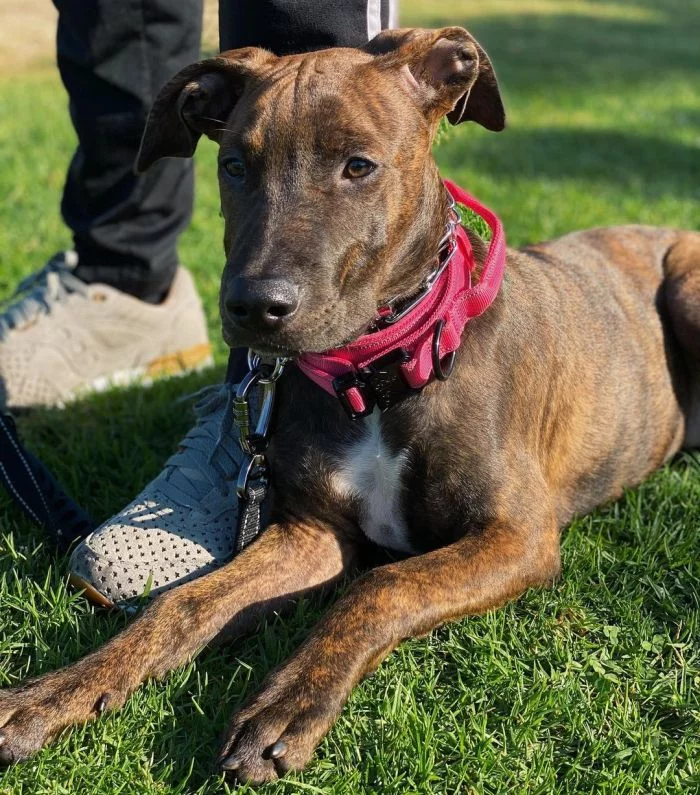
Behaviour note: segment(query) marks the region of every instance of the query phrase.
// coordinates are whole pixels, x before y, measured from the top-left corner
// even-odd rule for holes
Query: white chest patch
[[[333,485],[339,495],[360,500],[360,526],[369,539],[381,546],[405,552],[414,552],[409,540],[407,528],[400,511],[400,500],[403,471],[409,458],[406,450],[392,456],[382,439],[379,409],[375,409],[374,413],[364,420],[365,432],[362,438],[347,446],[342,452],[333,475]]]

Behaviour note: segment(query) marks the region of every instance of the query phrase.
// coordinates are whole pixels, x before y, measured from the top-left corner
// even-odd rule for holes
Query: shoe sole
[[[203,343],[187,349],[155,359],[145,367],[145,377],[152,378],[168,375],[175,375],[193,370],[202,369],[213,364],[212,349],[210,343]]]
[[[124,387],[134,385],[150,386],[158,378],[183,376],[189,373],[202,371],[214,365],[211,344],[203,343],[198,345],[154,359],[145,366],[126,370],[116,371],[109,375],[101,376],[69,393],[64,399],[43,405],[63,409],[73,401],[87,397],[91,394],[104,392],[116,387]],[[41,406],[43,404],[13,404],[3,405],[0,401],[0,409],[10,410],[14,413],[21,414]]]
[[[117,609],[118,606],[101,593],[92,585],[81,577],[73,573],[69,574],[69,583],[78,590],[82,591],[84,596],[93,604],[100,607],[108,609]]]
[[[151,385],[155,379],[166,377],[180,376],[193,372],[198,372],[211,367],[214,363],[210,343],[203,343],[153,360],[143,367],[129,369],[115,372],[107,376],[103,376],[93,380],[85,390],[76,391],[70,398],[81,397],[90,392],[104,392],[116,386],[128,386],[137,383],[144,385]]]

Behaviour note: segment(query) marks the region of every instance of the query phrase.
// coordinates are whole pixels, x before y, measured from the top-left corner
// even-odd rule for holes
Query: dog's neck
[[[350,418],[355,419],[369,415],[377,405],[384,412],[407,395],[407,391],[421,389],[434,377],[444,381],[450,376],[464,328],[470,319],[478,317],[490,307],[498,295],[503,278],[506,256],[505,234],[500,218],[477,199],[453,183],[447,182],[445,186],[452,197],[479,215],[491,228],[491,240],[481,270],[481,277],[475,284],[472,280],[476,264],[473,251],[464,228],[456,222],[450,227],[451,251],[445,259],[443,268],[434,273],[417,299],[398,312],[382,313],[371,329],[353,342],[321,354],[303,354],[296,362],[304,373],[330,394],[337,396]]]
[[[425,168],[423,179],[415,196],[407,196],[405,200],[414,210],[403,226],[397,250],[393,258],[393,267],[388,283],[384,287],[378,306],[383,306],[393,299],[397,302],[405,301],[417,292],[426,278],[436,266],[438,253],[452,204],[448,193],[440,177],[435,163],[431,161]]]

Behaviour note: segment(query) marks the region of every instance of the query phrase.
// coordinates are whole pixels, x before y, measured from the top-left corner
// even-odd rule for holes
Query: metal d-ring
[[[440,344],[443,330],[445,325],[445,320],[439,319],[435,326],[432,344],[432,365],[434,374],[437,379],[441,381],[446,381],[450,376],[453,370],[456,356],[455,350],[440,359]]]
[[[247,356],[248,366],[250,371],[255,371],[259,374],[257,381],[261,384],[271,383],[277,381],[282,374],[287,364],[290,360],[288,357],[276,357],[273,364],[264,362],[262,356],[254,352],[253,349],[248,349]]]

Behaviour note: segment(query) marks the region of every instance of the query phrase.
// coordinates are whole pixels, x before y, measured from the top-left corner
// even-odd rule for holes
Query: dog
[[[247,346],[264,357],[299,358],[277,382],[277,402],[267,454],[272,475],[270,525],[227,566],[158,597],[123,633],[75,664],[0,693],[0,758],[5,764],[27,758],[67,726],[116,708],[148,677],[160,677],[215,638],[249,631],[262,615],[354,573],[367,548],[384,547],[397,551],[392,561],[362,570],[290,660],[269,675],[259,692],[233,717],[218,758],[221,767],[242,781],[265,782],[306,765],[359,680],[373,670],[405,638],[423,635],[445,622],[502,605],[532,587],[549,584],[560,575],[560,531],[571,519],[621,495],[679,451],[700,444],[700,233],[636,226],[590,230],[507,253],[503,284],[498,284],[498,227],[490,247],[470,232],[474,287],[488,277],[498,288],[449,345],[436,327],[420,386],[405,379],[406,358],[382,367],[390,388],[371,390],[361,378],[348,382],[361,400],[349,401],[345,381],[326,390],[307,376],[331,352],[386,331],[380,307],[399,315],[431,298],[425,277],[437,271],[452,206],[431,154],[431,142],[442,117],[502,130],[505,114],[492,64],[483,49],[465,29],[450,29],[385,31],[361,50],[338,49],[281,57],[253,48],[227,52],[186,68],[164,88],[154,105],[143,139],[138,168],[145,169],[162,157],[191,157],[202,133],[218,142],[226,260],[220,295],[223,335],[230,346]]]

